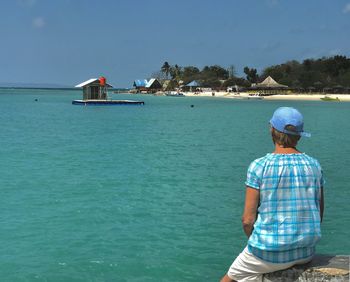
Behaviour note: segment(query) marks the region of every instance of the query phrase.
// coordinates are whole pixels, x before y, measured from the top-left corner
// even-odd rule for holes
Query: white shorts
[[[286,269],[291,267],[297,264],[304,264],[311,261],[312,257],[286,263],[272,263],[264,261],[256,257],[251,253],[249,251],[247,246],[243,251],[235,260],[232,264],[227,274],[231,279],[238,281],[251,281],[258,282],[262,281],[262,277],[264,273],[274,272],[280,270]]]

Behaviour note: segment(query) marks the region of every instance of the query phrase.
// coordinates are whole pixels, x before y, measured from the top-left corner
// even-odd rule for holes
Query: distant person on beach
[[[221,282],[238,281],[262,281],[263,274],[289,268],[297,264],[303,264],[309,262],[315,253],[315,246],[321,236],[321,231],[320,227],[324,210],[323,189],[324,181],[321,166],[317,160],[297,150],[296,146],[301,136],[309,137],[311,135],[303,131],[303,116],[298,110],[288,107],[281,107],[275,111],[270,121],[272,138],[275,148],[273,152],[252,162],[249,167],[247,172],[245,204],[242,219],[243,229],[248,238],[248,242],[245,248],[233,262],[226,275],[222,278]]]

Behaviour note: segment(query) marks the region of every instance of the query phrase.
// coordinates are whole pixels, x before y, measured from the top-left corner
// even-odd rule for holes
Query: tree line
[[[195,80],[203,87],[210,87],[214,89],[226,89],[227,87],[237,85],[241,87],[248,87],[255,83],[262,82],[266,77],[270,76],[279,83],[286,85],[293,89],[302,91],[306,90],[310,92],[314,91],[337,90],[341,91],[345,90],[350,91],[350,58],[341,55],[337,55],[332,57],[324,57],[317,59],[306,59],[301,62],[294,60],[277,65],[267,67],[259,74],[256,68],[245,66],[243,70],[245,77],[237,77],[233,66],[226,68],[218,65],[206,66],[200,69],[195,66],[187,66],[171,65],[165,61],[159,72],[152,75],[161,80],[168,80],[168,89],[173,89],[181,85],[185,85],[194,80]]]

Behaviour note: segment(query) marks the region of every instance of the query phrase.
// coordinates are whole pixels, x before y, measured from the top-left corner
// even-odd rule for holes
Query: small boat
[[[95,106],[96,105],[144,105],[144,103],[143,101],[125,100],[73,100],[72,103],[74,105],[84,105],[86,106],[91,105]]]
[[[321,98],[319,98],[323,101],[339,101],[341,100],[337,97],[333,98],[335,97],[326,96]]]
[[[259,92],[258,94],[254,94],[247,96],[247,99],[250,99],[261,100],[265,97],[261,96],[260,96]]]
[[[183,93],[179,92],[166,92],[165,94],[166,96],[179,97],[185,97],[185,95]]]

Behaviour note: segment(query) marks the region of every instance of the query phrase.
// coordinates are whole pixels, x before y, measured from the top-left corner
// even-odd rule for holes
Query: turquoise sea
[[[163,97],[114,94],[113,99],[140,99],[146,102],[144,106],[73,106],[70,101],[81,98],[80,91],[58,90],[0,89],[0,123],[1,127],[0,150],[1,228],[0,281],[143,281],[218,281],[247,242],[240,223],[244,197],[246,169],[251,161],[273,150],[268,130],[268,122],[275,108],[282,106],[294,106],[304,114],[306,131],[312,132],[312,137],[301,141],[299,149],[317,158],[323,167],[327,183],[325,189],[325,213],[323,225],[323,237],[318,247],[318,253],[337,254],[350,254],[349,231],[350,172],[350,103],[298,101],[264,101],[236,100],[208,97]]]

